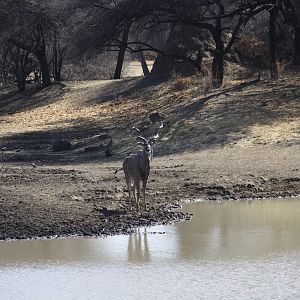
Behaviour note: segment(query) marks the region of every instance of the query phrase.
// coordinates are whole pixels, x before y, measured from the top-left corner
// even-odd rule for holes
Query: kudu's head
[[[154,136],[153,136],[148,140],[140,134],[140,130],[134,126],[132,129],[138,132],[139,135],[137,136],[138,144],[143,145],[143,152],[145,156],[149,158],[150,161],[152,161],[153,157],[153,149],[155,144],[159,137],[158,133],[161,128],[162,130],[163,126],[163,122],[161,122],[161,123],[157,130],[156,131]]]

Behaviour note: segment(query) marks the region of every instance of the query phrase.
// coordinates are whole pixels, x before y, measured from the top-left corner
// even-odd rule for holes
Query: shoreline
[[[105,233],[97,234],[86,234],[88,235],[80,234],[75,234],[77,233],[66,235],[42,236],[31,236],[23,238],[14,238],[0,239],[0,243],[3,242],[11,242],[23,240],[39,240],[58,239],[81,238],[105,238],[110,236],[119,235],[130,235],[135,233],[135,229],[139,228],[156,226],[163,225],[163,226],[172,225],[179,222],[184,222],[189,221],[193,218],[193,214],[188,213],[184,213],[180,214],[180,211],[178,216],[172,220],[165,220],[165,223],[161,220],[156,221],[152,224],[143,224],[133,227],[129,227],[128,230],[119,232],[117,230]],[[278,197],[266,198],[252,198],[236,199],[218,200],[218,202],[237,201],[274,201],[277,199],[288,199],[299,198],[300,202],[300,194],[295,196]],[[192,200],[186,199],[182,201],[182,205],[191,203],[204,202],[211,202],[216,200],[198,199],[194,199]],[[176,206],[181,206],[177,203],[173,205],[177,207],[174,209],[182,209]]]
[[[90,164],[78,164],[52,165],[14,164],[6,163],[0,168],[2,184],[0,190],[2,196],[0,200],[0,240],[48,238],[80,236],[103,236],[119,234],[130,234],[137,227],[174,223],[191,217],[173,210],[186,200],[220,201],[260,199],[287,197],[296,197],[300,195],[299,145],[295,145],[291,147],[228,148],[212,149],[195,152],[156,157],[154,163],[147,189],[148,207],[149,211],[138,214],[128,208],[126,184],[123,175],[114,176],[113,171],[122,162],[109,160]],[[235,158],[229,161],[228,157]]]

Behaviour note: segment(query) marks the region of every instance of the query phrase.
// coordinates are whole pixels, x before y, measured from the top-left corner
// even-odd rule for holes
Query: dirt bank
[[[146,86],[138,80],[107,82],[68,83],[43,90],[32,90],[22,95],[7,91],[1,95],[0,120],[1,125],[0,178],[0,239],[76,235],[95,235],[131,232],[134,226],[172,222],[191,217],[171,210],[182,200],[198,199],[217,200],[294,196],[300,195],[300,139],[299,78],[293,77],[276,83],[264,82],[254,86],[235,83],[216,91],[203,92],[191,82],[186,83],[178,89],[178,81],[156,86]],[[159,111],[166,115],[165,128],[157,147],[147,191],[148,211],[140,214],[129,210],[125,183],[122,172],[114,176],[114,170],[120,166],[125,155],[136,150],[135,140],[127,130],[134,124],[143,125],[149,113]],[[60,152],[53,152],[53,143],[59,139],[69,140],[72,149]],[[111,138],[113,139],[112,156],[106,158],[104,149]],[[152,131],[151,127],[145,130],[145,135]]]

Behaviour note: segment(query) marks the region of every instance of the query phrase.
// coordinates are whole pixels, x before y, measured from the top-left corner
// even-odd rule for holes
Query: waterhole
[[[0,242],[0,299],[280,299],[300,299],[300,198],[284,199],[218,202],[201,202],[185,204],[183,211],[195,214],[191,220],[171,225],[136,229],[136,234],[97,238],[72,238],[48,240],[29,240]]]

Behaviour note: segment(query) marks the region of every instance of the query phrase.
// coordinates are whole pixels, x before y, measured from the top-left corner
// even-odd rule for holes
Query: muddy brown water
[[[187,203],[182,210],[195,214],[192,220],[171,225],[137,229],[135,234],[129,236],[125,235],[102,238],[69,238],[65,239],[12,241],[0,242],[0,299],[221,299],[300,299],[300,198],[218,202],[205,202]]]

